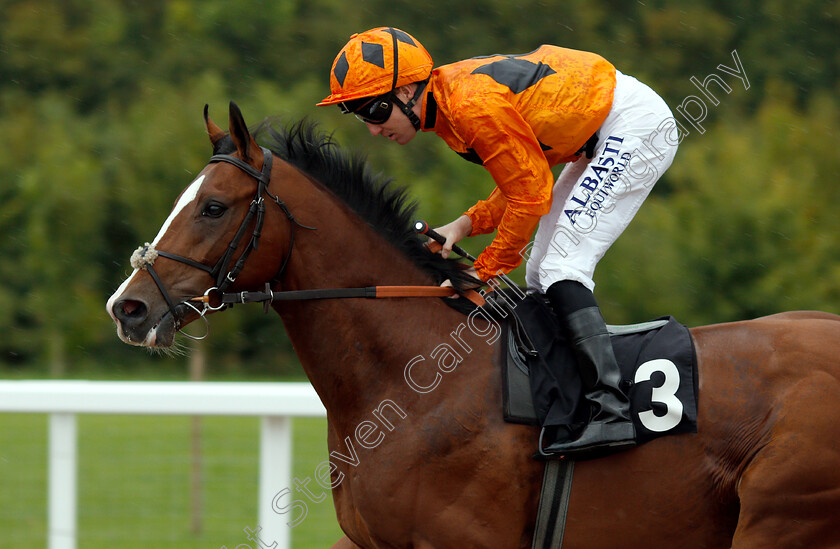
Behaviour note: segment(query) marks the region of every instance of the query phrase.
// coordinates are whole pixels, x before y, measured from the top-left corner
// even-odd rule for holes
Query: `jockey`
[[[356,114],[374,136],[381,135],[404,146],[420,131],[434,131],[456,153],[487,168],[497,188],[455,220],[436,230],[447,239],[439,252],[446,258],[455,244],[465,237],[497,231],[494,241],[476,259],[472,273],[483,281],[514,270],[526,256],[526,281],[530,290],[545,293],[574,345],[586,398],[592,407],[591,421],[574,441],[551,444],[545,452],[567,455],[587,453],[599,448],[635,445],[635,432],[606,325],[592,292],[594,266],[633,218],[655,182],[672,163],[678,143],[677,126],[666,103],[646,85],[617,71],[613,65],[596,54],[547,45],[523,55],[489,55],[434,68],[432,58],[416,38],[396,28],[382,27],[353,35],[334,61],[330,75],[331,94],[317,105],[337,104],[344,113]],[[566,163],[555,183],[550,167]],[[535,241],[528,243],[536,228]]]

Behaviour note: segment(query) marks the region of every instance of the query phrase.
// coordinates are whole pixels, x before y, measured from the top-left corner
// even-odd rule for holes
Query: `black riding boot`
[[[544,449],[546,453],[567,455],[593,453],[602,450],[614,450],[635,445],[635,430],[631,419],[628,398],[619,387],[621,377],[605,322],[591,292],[581,284],[573,281],[562,281],[552,285],[546,293],[551,304],[563,324],[573,344],[586,399],[590,405],[591,417],[578,438],[569,442],[553,444]]]

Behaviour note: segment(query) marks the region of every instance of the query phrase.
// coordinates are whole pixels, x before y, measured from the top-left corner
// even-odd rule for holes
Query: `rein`
[[[214,309],[209,306],[210,299],[209,292],[204,295],[192,298],[188,301],[201,302],[211,309],[216,310],[224,306],[231,306],[235,304],[263,303],[265,312],[269,311],[268,307],[272,302],[345,298],[367,298],[371,299],[382,298],[411,297],[452,297],[463,294],[451,287],[429,286],[375,286],[347,288],[294,290],[274,292],[267,282],[263,291],[244,291],[236,293],[221,293],[221,306]],[[483,297],[473,290],[468,290],[462,295],[476,305],[481,307],[484,303]]]
[[[209,336],[209,323],[205,316],[208,311],[218,311],[240,303],[263,303],[265,313],[272,302],[345,298],[445,297],[461,295],[479,307],[484,304],[484,298],[473,290],[460,293],[452,287],[429,286],[371,286],[367,287],[276,291],[271,290],[272,286],[280,281],[290,260],[294,245],[296,228],[315,230],[298,222],[284,202],[268,191],[273,160],[271,151],[261,146],[264,156],[262,171],[257,170],[245,162],[231,155],[221,154],[211,156],[209,163],[225,162],[234,165],[258,181],[257,191],[243,220],[224,253],[214,265],[210,266],[183,256],[156,249],[149,242],[141,246],[132,254],[130,262],[132,267],[148,271],[165,300],[181,334],[191,339],[200,340]],[[225,292],[241,272],[250,253],[257,249],[264,221],[266,195],[284,212],[291,224],[290,245],[278,273],[264,287],[264,291]],[[158,256],[180,262],[208,273],[215,281],[215,285],[206,290],[203,295],[190,298],[176,304],[168,293],[153,266]],[[179,328],[184,316],[177,311],[180,304],[193,310],[205,321],[207,332],[199,337],[185,333]],[[246,233],[248,226],[256,219],[248,244],[232,267],[233,257]],[[215,306],[211,304],[211,293],[217,293],[219,304]],[[192,303],[202,303],[204,308],[200,309]]]

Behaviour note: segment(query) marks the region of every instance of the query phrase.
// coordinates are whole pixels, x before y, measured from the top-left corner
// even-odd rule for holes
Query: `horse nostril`
[[[131,316],[135,312],[143,307],[142,303],[135,301],[131,300],[127,300],[122,303],[122,309],[125,314]]]
[[[143,321],[147,315],[147,306],[141,301],[127,299],[119,302],[114,307],[114,314],[119,320],[125,323],[137,323]]]

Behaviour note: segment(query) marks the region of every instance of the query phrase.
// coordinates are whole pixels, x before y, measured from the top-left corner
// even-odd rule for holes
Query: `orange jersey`
[[[421,115],[424,131],[434,131],[454,150],[466,158],[484,164],[498,186],[485,201],[480,201],[466,212],[472,222],[472,236],[499,230],[493,243],[481,253],[475,264],[479,276],[485,281],[500,272],[508,273],[522,262],[521,250],[527,245],[539,219],[550,210],[554,178],[549,167],[578,159],[581,148],[603,123],[611,108],[615,86],[615,67],[596,54],[545,45],[528,54],[512,56],[499,55],[470,59],[437,68],[432,73]]]

